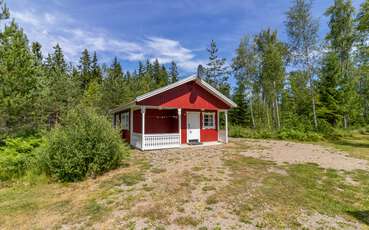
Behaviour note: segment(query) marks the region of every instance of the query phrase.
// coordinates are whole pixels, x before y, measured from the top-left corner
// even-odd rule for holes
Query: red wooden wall
[[[207,91],[196,83],[195,81],[192,81],[154,96],[146,99],[137,103],[137,104],[142,105],[146,105],[167,107],[187,109],[202,109],[206,110],[227,109],[231,108],[221,100]]]
[[[162,133],[178,133],[178,117],[177,110],[164,110],[146,109],[145,116],[145,133],[149,134]],[[133,131],[137,133],[141,133],[141,110],[134,110],[134,127]]]
[[[204,111],[194,110],[182,110],[181,130],[181,143],[183,144],[187,143],[187,113],[185,112],[192,111],[199,111],[200,113],[200,142],[205,142],[218,141],[218,137],[217,122],[218,122],[217,115],[217,111],[208,110]],[[202,113],[204,112],[214,112],[215,114],[215,128],[213,129],[203,129],[203,117]]]

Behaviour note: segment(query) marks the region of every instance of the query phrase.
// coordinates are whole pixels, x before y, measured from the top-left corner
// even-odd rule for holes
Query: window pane
[[[215,126],[214,120],[215,114],[213,113],[204,113],[204,117],[203,115],[204,121],[204,128],[214,128]]]

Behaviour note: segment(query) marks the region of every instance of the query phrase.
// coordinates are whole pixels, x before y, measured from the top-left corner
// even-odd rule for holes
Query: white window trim
[[[121,125],[122,130],[129,130],[129,111],[121,113],[121,122],[120,127]]]
[[[214,129],[216,128],[215,121],[216,123],[215,119],[216,118],[215,116],[215,112],[203,112],[202,115],[202,128],[205,129]],[[212,122],[213,120],[213,122],[212,126],[205,126],[205,115],[212,115],[213,117]]]

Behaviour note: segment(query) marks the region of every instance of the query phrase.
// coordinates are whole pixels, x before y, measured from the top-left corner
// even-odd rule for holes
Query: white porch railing
[[[226,141],[226,131],[224,130],[219,130],[218,133],[218,140],[221,142],[225,143]]]
[[[180,136],[180,135],[176,133],[164,134],[146,134],[144,135],[145,139],[144,143],[144,148],[142,148],[142,135],[139,133],[133,133],[132,139],[132,143],[131,144],[137,148],[142,149],[149,150],[167,148],[179,147],[181,143]]]
[[[137,148],[140,149],[142,149],[142,137],[140,136],[143,136],[139,133],[134,133],[133,131],[132,136],[131,145],[132,145]]]

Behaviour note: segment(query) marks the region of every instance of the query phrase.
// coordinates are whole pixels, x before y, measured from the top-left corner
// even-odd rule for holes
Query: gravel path
[[[367,170],[369,169],[368,162],[364,160],[350,157],[348,154],[314,144],[297,143],[284,141],[258,140],[235,139],[234,142],[242,142],[251,146],[258,146],[257,150],[252,148],[246,151],[241,151],[241,155],[258,158],[261,159],[274,161],[280,164],[287,163],[293,164],[304,163],[314,163],[323,168],[330,168],[338,170],[343,170],[350,171],[358,169]]]

